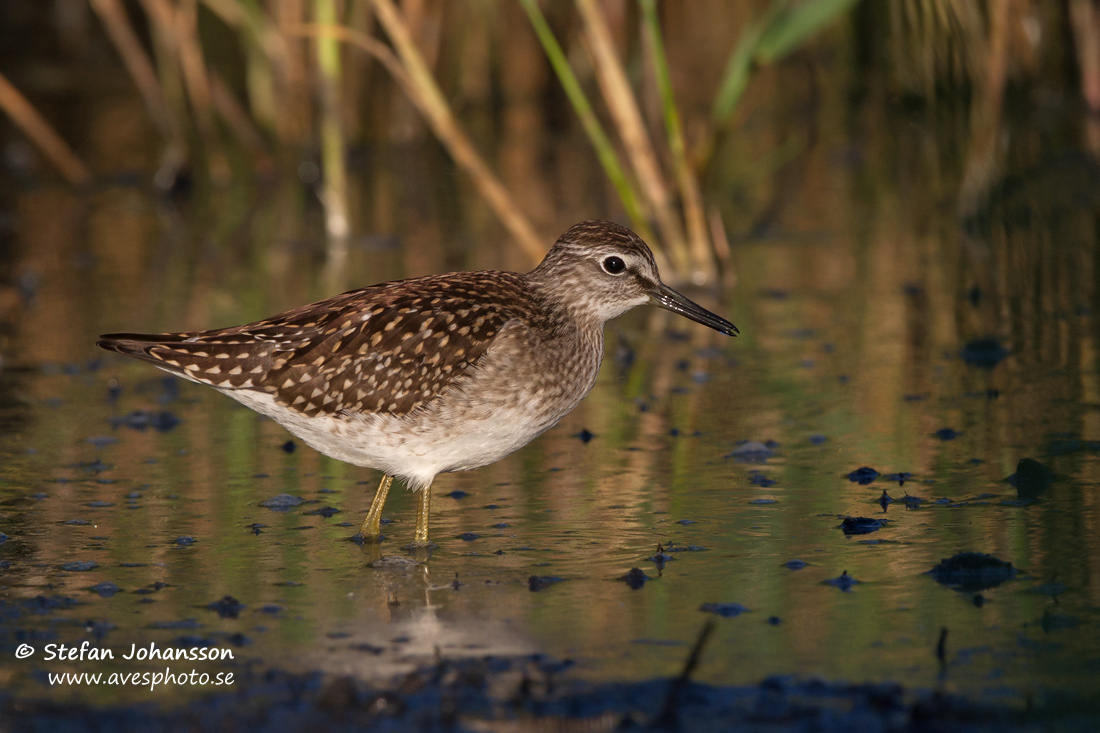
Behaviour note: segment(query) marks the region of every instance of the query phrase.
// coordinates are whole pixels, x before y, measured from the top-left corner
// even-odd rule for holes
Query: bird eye
[[[615,256],[611,256],[604,259],[602,263],[602,267],[604,271],[610,274],[621,274],[626,268],[626,263],[619,257]]]

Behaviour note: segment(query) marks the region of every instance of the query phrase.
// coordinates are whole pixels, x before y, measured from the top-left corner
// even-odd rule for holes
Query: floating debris
[[[932,436],[944,441],[949,441],[959,437],[962,433],[951,428],[943,428],[931,434]]]
[[[580,431],[572,436],[579,439],[583,444],[589,443],[596,435],[585,428]]]
[[[800,559],[791,559],[782,564],[782,565],[790,570],[795,571],[800,570],[808,566],[808,563]]]
[[[666,563],[674,559],[672,555],[667,554],[664,547],[659,543],[654,555],[648,558],[649,561],[654,562],[659,570],[663,570]]]

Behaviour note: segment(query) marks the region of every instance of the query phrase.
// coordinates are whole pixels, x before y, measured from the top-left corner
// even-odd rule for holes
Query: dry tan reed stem
[[[170,110],[161,88],[153,65],[147,56],[119,0],[90,0],[91,6],[99,16],[111,40],[144,100],[151,118],[170,143],[178,146],[181,150],[186,148],[181,128]]]
[[[616,53],[609,28],[594,0],[575,0],[583,21],[598,80],[609,109],[641,187],[650,203],[665,246],[670,252],[680,272],[690,272],[692,268],[684,240],[683,228],[674,213],[671,197],[648,134],[635,96]]]
[[[0,106],[12,119],[15,123],[44,153],[70,183],[83,184],[91,178],[88,170],[63,139],[54,131],[52,127],[37,111],[29,101],[0,73]]]
[[[545,248],[527,218],[516,205],[504,187],[488,167],[459,125],[412,38],[409,31],[391,0],[371,0],[376,15],[394,46],[410,78],[410,97],[425,117],[436,135],[459,166],[463,168],[472,179],[476,188],[517,242],[536,263],[545,255]]]
[[[303,24],[296,27],[286,29],[289,34],[314,37],[329,36],[359,48],[380,62],[395,79],[407,94],[416,93],[411,80],[401,63],[388,46],[362,31],[340,25]]]
[[[1100,111],[1100,9],[1091,0],[1071,0],[1069,10],[1070,25],[1074,35],[1078,65],[1080,70],[1082,93],[1089,108],[1095,113]]]

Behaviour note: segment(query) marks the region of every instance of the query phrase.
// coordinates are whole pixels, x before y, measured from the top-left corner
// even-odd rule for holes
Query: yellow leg
[[[430,485],[419,491],[419,499],[417,513],[417,522],[414,542],[411,544],[415,547],[426,547],[430,546],[429,533],[429,518],[431,495],[431,489]]]
[[[377,490],[367,515],[361,526],[358,534],[363,540],[371,542],[378,542],[380,538],[380,526],[381,514],[388,495],[394,476],[384,475]]]

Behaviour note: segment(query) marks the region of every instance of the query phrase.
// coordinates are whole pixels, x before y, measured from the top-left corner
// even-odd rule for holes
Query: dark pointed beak
[[[735,325],[723,318],[703,308],[661,282],[650,294],[653,304],[678,314],[730,336],[736,336],[740,333]]]

